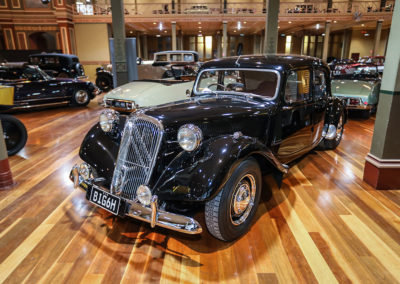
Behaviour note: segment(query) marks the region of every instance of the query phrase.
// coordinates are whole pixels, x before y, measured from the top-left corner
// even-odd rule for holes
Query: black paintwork
[[[249,68],[270,69],[278,71],[281,77],[278,96],[273,100],[255,96],[232,94],[208,94],[193,97],[187,100],[168,104],[143,110],[144,114],[158,119],[164,125],[164,137],[150,181],[148,185],[161,200],[178,201],[204,201],[214,197],[224,185],[237,165],[244,159],[251,156],[257,159],[262,170],[284,171],[284,164],[289,162],[303,155],[319,144],[322,138],[322,129],[325,124],[337,124],[340,115],[345,108],[341,100],[332,98],[330,88],[329,69],[321,60],[311,57],[274,55],[276,56],[244,56],[215,60],[205,63],[201,69],[230,68]],[[116,160],[119,141],[103,133],[96,127],[87,134],[80,151],[82,159],[95,167],[98,172],[103,171],[109,185],[111,181],[113,164]],[[298,103],[288,103],[284,100],[286,79],[290,71],[309,69],[312,78],[315,69],[322,71],[326,78],[326,87],[322,97],[316,98],[312,79],[310,81],[310,89],[311,95],[309,99]],[[193,152],[186,152],[179,145],[176,138],[179,127],[188,123],[196,124],[203,132],[203,140],[201,146]],[[92,154],[83,150],[93,148]],[[107,157],[102,159],[99,150]],[[122,122],[119,127],[123,127]]]
[[[80,77],[85,75],[83,67],[80,63],[78,57],[75,55],[64,54],[58,53],[42,53],[38,54],[33,54],[29,56],[29,64],[37,65],[43,70],[51,76],[56,77],[64,77],[75,78]]]
[[[8,64],[0,66],[0,84],[6,85],[14,87],[14,104],[13,109],[31,107],[68,102],[72,102],[72,97],[78,89],[87,91],[92,100],[96,94],[96,88],[93,83],[76,79],[64,78],[54,78],[47,75],[39,68],[35,66],[25,64],[21,65]],[[28,77],[24,72],[29,68]]]

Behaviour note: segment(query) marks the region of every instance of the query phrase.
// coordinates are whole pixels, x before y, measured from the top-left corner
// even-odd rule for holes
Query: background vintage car
[[[15,90],[14,99],[14,104],[13,109],[27,108],[49,106],[64,103],[80,106],[86,106],[100,91],[95,87],[93,83],[76,79],[64,78],[53,78],[36,66],[23,63],[14,64],[9,63],[0,65],[0,84],[13,86]]]
[[[351,69],[347,68],[342,68],[339,64],[333,72],[332,91],[333,96],[346,100],[347,110],[355,110],[362,111],[364,117],[368,118],[372,112],[376,111],[377,106],[379,99],[379,94],[381,83],[377,66],[373,65],[363,65],[353,66]]]
[[[149,79],[154,79],[171,78],[180,79],[181,75],[190,72],[194,76],[197,72],[200,66],[198,53],[194,51],[176,50],[178,51],[168,51],[158,52],[154,54],[154,61],[140,61],[137,66],[138,70],[138,80]],[[96,84],[102,91],[110,91],[113,87],[113,77],[111,64],[106,68],[102,67],[96,68]]]
[[[200,70],[190,99],[140,110],[128,116],[119,116],[118,112],[107,109],[100,115],[100,122],[92,127],[83,140],[79,156],[86,162],[73,167],[70,176],[75,186],[87,191],[86,197],[93,203],[119,216],[127,215],[151,224],[190,234],[201,233],[202,229],[198,221],[182,213],[204,202],[206,225],[211,234],[220,240],[231,241],[243,235],[249,228],[256,211],[261,194],[262,173],[274,173],[278,180],[288,169],[287,164],[322,144],[329,149],[334,149],[340,143],[346,118],[345,108],[342,101],[331,97],[328,66],[319,59],[308,57],[270,55],[266,56],[243,56],[216,60],[205,63]]]
[[[37,65],[44,71],[48,74],[53,77],[64,78],[73,78],[84,77],[85,75],[84,69],[77,56],[75,55],[64,54],[56,53],[42,53],[38,54],[33,54],[29,56],[29,64],[33,65]]]
[[[191,92],[193,85],[193,81],[165,80],[148,80],[134,81],[114,89],[104,96],[104,106],[113,108],[113,109],[124,112],[131,112],[136,110],[141,107],[147,107],[177,101],[183,100],[187,98],[187,90]]]

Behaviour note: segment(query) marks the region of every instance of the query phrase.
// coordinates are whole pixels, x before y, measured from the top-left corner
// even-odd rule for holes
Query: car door
[[[328,101],[328,92],[327,85],[326,81],[328,77],[327,71],[324,68],[320,67],[314,69],[313,76],[313,94],[314,108],[312,113],[313,135],[311,142],[313,144],[318,143],[322,136],[322,132],[324,124],[325,117],[325,113]]]
[[[285,163],[294,160],[308,150],[311,143],[313,128],[312,120],[313,104],[312,94],[310,88],[311,69],[298,69],[290,71],[286,79],[284,94],[282,101],[282,105],[278,120],[280,125],[280,139],[277,151],[278,159]]]

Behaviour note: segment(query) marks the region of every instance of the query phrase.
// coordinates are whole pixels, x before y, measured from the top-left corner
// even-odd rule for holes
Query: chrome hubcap
[[[83,104],[87,102],[88,98],[88,95],[86,91],[80,90],[78,91],[77,91],[75,96],[76,100],[79,104]]]
[[[232,197],[230,209],[230,217],[232,224],[236,225],[236,226],[241,224],[245,222],[252,209],[254,205],[255,196],[256,192],[256,184],[254,176],[250,174],[244,175],[236,186]]]

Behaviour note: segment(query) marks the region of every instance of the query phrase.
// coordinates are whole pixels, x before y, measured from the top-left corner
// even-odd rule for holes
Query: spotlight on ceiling
[[[318,30],[320,28],[320,24],[316,24],[316,29]]]
[[[159,30],[162,31],[163,30],[163,26],[161,21],[159,24]]]
[[[237,29],[240,30],[241,28],[241,24],[240,20],[237,24]]]

